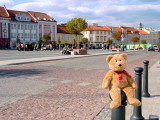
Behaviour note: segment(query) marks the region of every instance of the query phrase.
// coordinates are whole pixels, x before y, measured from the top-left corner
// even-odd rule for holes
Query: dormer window
[[[47,21],[49,19],[47,18],[43,18],[43,20]]]
[[[18,21],[31,21],[31,17],[29,15],[25,14],[16,14],[15,19]]]

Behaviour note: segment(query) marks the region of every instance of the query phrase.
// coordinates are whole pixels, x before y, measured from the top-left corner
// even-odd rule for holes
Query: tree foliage
[[[82,38],[81,42],[84,44],[87,44],[88,42],[88,38]]]
[[[44,34],[42,38],[43,40],[43,42],[46,46],[49,42],[49,41],[51,38],[49,34]]]
[[[80,32],[87,28],[88,24],[85,19],[81,18],[73,18],[73,19],[67,22],[66,27],[69,32],[73,34],[77,34],[76,35],[80,34]]]
[[[81,18],[75,18],[71,19],[71,20],[67,22],[66,27],[69,32],[76,35],[76,43],[79,43],[80,43],[80,41],[78,42],[77,39],[77,35],[82,33],[80,33],[80,32],[87,28],[88,24],[85,19]],[[79,46],[80,48],[80,45],[78,44]]]
[[[139,43],[146,44],[146,40],[144,39],[143,39],[139,41],[141,42]]]
[[[114,43],[113,42],[112,40],[108,39],[107,43],[110,44]]]
[[[113,33],[112,36],[114,39],[115,40],[117,40],[119,45],[119,42],[121,39],[122,32],[118,31],[117,33]]]
[[[134,47],[135,45],[135,43],[139,42],[139,37],[135,36],[131,38],[130,41],[134,43]]]

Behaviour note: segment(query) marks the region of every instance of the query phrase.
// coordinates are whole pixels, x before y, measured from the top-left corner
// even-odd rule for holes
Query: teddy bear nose
[[[120,64],[117,66],[121,67],[123,65]]]

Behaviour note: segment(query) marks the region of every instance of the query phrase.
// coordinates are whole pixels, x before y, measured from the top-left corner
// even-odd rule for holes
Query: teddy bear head
[[[116,72],[121,72],[121,71],[125,70],[126,66],[126,61],[128,57],[127,54],[123,53],[122,54],[118,54],[112,55],[107,56],[106,60],[108,63],[110,69]]]

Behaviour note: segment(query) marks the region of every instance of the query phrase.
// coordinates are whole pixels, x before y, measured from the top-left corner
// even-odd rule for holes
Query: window
[[[65,36],[65,40],[67,40],[67,36]]]
[[[50,29],[50,25],[48,25],[48,29]]]
[[[41,27],[43,26],[39,25],[39,29],[41,29]]]
[[[20,24],[18,24],[18,29],[20,29]]]
[[[101,37],[101,41],[103,41],[103,37]]]
[[[55,26],[53,24],[53,30],[55,30]]]
[[[36,34],[34,34],[34,39],[36,39]]]
[[[104,31],[104,35],[106,35],[106,31]]]
[[[97,31],[97,34],[99,34],[99,31]]]
[[[106,41],[106,37],[104,37],[104,41]]]
[[[34,29],[35,31],[36,29],[36,25],[33,25]]]
[[[64,36],[62,36],[62,41],[64,38]]]
[[[99,37],[97,37],[97,41],[99,41]]]
[[[70,36],[68,36],[68,40],[70,40]]]
[[[23,33],[21,33],[21,39],[23,39]]]
[[[33,25],[31,25],[31,30],[33,30]]]
[[[102,34],[103,34],[102,30],[101,33]]]
[[[92,30],[91,32],[90,30],[90,34],[93,34]]]
[[[16,29],[16,24],[14,24],[14,29]]]
[[[11,29],[13,29],[13,24],[11,24]]]
[[[47,25],[44,25],[44,29],[46,30],[47,29]]]
[[[27,39],[27,33],[25,33],[25,39]]]
[[[27,25],[25,25],[25,30],[27,30]]]
[[[23,28],[23,24],[21,24],[21,31]]]

